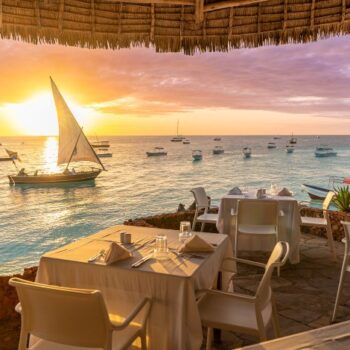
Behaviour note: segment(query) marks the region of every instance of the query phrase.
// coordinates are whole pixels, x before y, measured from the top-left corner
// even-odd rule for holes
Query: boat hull
[[[215,155],[219,155],[224,153],[224,150],[214,150],[213,153]]]
[[[315,157],[320,158],[328,157],[332,157],[337,156],[337,152],[326,152],[328,153],[318,152],[316,150],[315,155]]]
[[[167,152],[146,152],[147,156],[149,157],[162,156],[166,156],[167,154]]]
[[[7,161],[12,161],[13,159],[12,158],[4,157],[5,158],[0,158],[0,162]]]
[[[66,174],[62,173],[56,174],[50,174],[28,175],[17,175],[13,176],[9,175],[8,177],[11,185],[30,184],[48,184],[69,183],[87,181],[93,180],[100,174],[101,170],[97,170],[81,172],[78,172],[74,174]]]
[[[112,157],[112,153],[104,153],[102,154],[98,154],[96,155],[100,158],[107,158]]]
[[[305,184],[303,184],[303,186],[308,195],[309,195],[310,199],[315,200],[324,200],[330,190],[329,189],[317,186]]]

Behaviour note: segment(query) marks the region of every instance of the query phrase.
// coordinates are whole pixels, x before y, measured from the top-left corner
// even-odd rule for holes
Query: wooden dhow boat
[[[6,156],[0,155],[0,162],[6,161],[10,161],[19,160],[18,153],[7,149],[5,149],[7,155]]]
[[[57,165],[66,164],[65,170],[58,173],[40,173],[37,171],[32,175],[27,174],[24,168],[20,170],[17,175],[9,175],[8,177],[11,185],[22,184],[47,184],[70,183],[93,180],[105,169],[102,163],[84,133],[82,127],[80,127],[57,87],[50,76],[52,90],[55,103],[59,128],[59,144]],[[92,168],[88,170],[77,171],[73,168],[69,170],[69,165],[73,162],[79,162],[86,161],[98,164],[102,168]]]

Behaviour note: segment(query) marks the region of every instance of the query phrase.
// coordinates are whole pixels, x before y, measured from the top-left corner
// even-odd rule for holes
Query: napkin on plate
[[[186,240],[181,247],[180,246],[179,252],[183,253],[188,252],[212,252],[214,251],[214,247],[209,243],[202,238],[195,234],[191,237]]]
[[[130,258],[132,255],[129,251],[115,242],[110,242],[104,258],[103,261],[106,265],[112,264],[112,263]]]
[[[292,196],[292,194],[288,189],[284,187],[283,189],[278,192],[278,196]]]
[[[231,195],[241,195],[242,193],[242,192],[239,187],[235,187],[231,189],[228,194]]]

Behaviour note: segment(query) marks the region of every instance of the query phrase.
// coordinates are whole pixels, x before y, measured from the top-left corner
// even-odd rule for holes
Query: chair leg
[[[272,301],[272,322],[274,333],[276,338],[279,338],[280,336],[280,327],[277,310],[274,298]]]
[[[257,315],[257,322],[259,337],[261,342],[267,340],[265,326],[263,322],[262,316],[259,312]]]
[[[201,232],[203,232],[204,231],[205,223],[204,221],[201,225]]]
[[[343,286],[346,269],[346,268],[348,261],[347,257],[345,256],[340,276],[335,303],[331,320],[331,323],[335,321],[337,309],[339,305],[341,294]],[[346,255],[346,252],[345,253]]]
[[[206,350],[211,350],[212,346],[213,333],[213,329],[209,327],[208,326],[207,333]]]
[[[146,332],[142,332],[141,337],[140,335],[141,341],[141,350],[147,350],[147,345]]]
[[[18,348],[18,350],[24,350],[29,348],[29,342],[30,334],[23,329],[21,327],[20,338]]]
[[[195,231],[197,220],[198,212],[198,208],[197,210],[196,208],[195,213],[193,220],[192,227],[192,231]]]
[[[332,231],[331,226],[328,222],[326,229],[327,233],[328,244],[331,252],[332,258],[335,261],[337,261],[337,257],[334,245],[334,241]]]

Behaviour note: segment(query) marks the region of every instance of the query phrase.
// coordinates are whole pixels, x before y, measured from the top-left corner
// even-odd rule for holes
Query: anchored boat
[[[20,170],[17,175],[9,175],[8,177],[11,185],[20,184],[47,184],[70,183],[93,180],[105,169],[102,163],[89,142],[82,129],[77,122],[53,80],[50,76],[52,91],[56,107],[59,129],[59,144],[57,165],[66,164],[65,170],[58,173],[40,173],[37,171],[32,175],[27,174],[24,168]],[[87,171],[77,171],[73,168],[69,170],[69,165],[73,162],[79,162],[81,161],[88,161],[98,164],[101,168],[92,168]]]
[[[173,137],[171,140],[171,142],[182,142],[184,140],[186,140],[184,139],[186,138],[181,135],[179,135],[179,119],[177,122],[177,136]]]
[[[244,158],[251,158],[251,152],[252,154],[251,149],[250,147],[244,147],[242,151],[243,153]]]
[[[337,156],[337,152],[331,147],[330,147],[327,145],[319,145],[321,146],[317,146],[315,152],[315,157],[328,157]]]
[[[202,160],[203,156],[202,155],[202,151],[200,150],[193,150],[192,153],[192,157],[193,161],[198,161]]]
[[[153,147],[155,148],[151,151],[146,152],[146,153],[148,157],[155,156],[163,156],[167,155],[167,151],[162,147]]]
[[[277,147],[275,142],[269,142],[267,146],[268,149],[275,149]]]
[[[291,144],[287,144],[286,147],[286,153],[289,154],[293,153],[295,149],[294,147],[295,146]]]
[[[224,152],[224,150],[222,146],[215,146],[213,150],[213,154],[216,155],[223,154]]]
[[[0,158],[0,162],[5,161],[10,161],[19,160],[18,153],[7,149],[5,147],[5,152],[6,152],[3,157],[1,154]],[[5,155],[6,154],[8,155]]]

